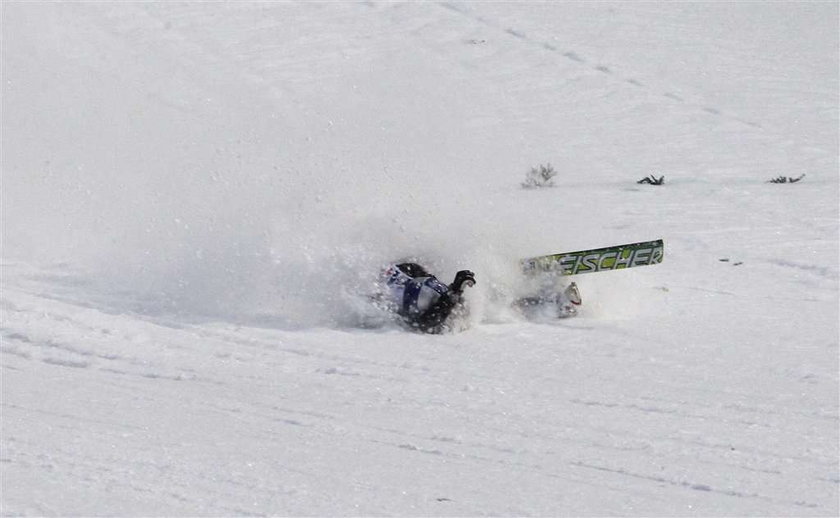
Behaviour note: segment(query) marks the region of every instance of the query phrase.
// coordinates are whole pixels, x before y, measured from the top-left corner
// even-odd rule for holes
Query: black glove
[[[457,293],[461,293],[463,289],[464,285],[470,287],[475,285],[475,274],[468,270],[462,270],[457,272],[455,278],[453,282],[449,288]]]

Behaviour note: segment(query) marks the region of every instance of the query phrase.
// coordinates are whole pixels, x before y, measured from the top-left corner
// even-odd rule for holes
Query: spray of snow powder
[[[352,323],[355,298],[368,292],[384,263],[406,257],[421,259],[446,283],[462,267],[476,271],[479,283],[470,294],[478,318],[504,318],[504,308],[492,302],[516,283],[516,259],[524,254],[557,251],[563,227],[562,216],[534,215],[527,200],[511,195],[522,190],[509,165],[522,143],[477,106],[492,106],[480,88],[465,93],[456,75],[442,73],[442,64],[406,49],[395,55],[385,53],[370,63],[370,74],[358,74],[353,66],[323,87],[330,91],[279,89],[242,69],[239,60],[205,63],[205,55],[166,36],[145,39],[137,47],[112,35],[106,12],[81,5],[26,9],[8,29],[7,84],[4,93],[4,124],[17,129],[4,135],[2,203],[3,219],[3,259],[66,265],[115,309],[226,319],[266,319],[279,326],[338,326]],[[415,76],[439,77],[434,83],[415,84]],[[60,44],[65,37],[75,42],[73,54]],[[78,74],[80,67],[94,66],[94,74]],[[485,121],[478,132],[469,121]]]

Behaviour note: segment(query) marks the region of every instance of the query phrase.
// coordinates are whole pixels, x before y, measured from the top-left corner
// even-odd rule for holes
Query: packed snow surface
[[[649,3],[487,2],[2,3],[2,235],[0,515],[457,515],[838,516],[838,2]],[[363,328],[364,298],[384,263],[406,257],[419,258],[446,282],[462,267],[476,272],[470,329],[441,337],[409,333],[393,325]],[[662,265],[577,276],[585,305],[575,320],[527,322],[506,305],[519,284],[518,258],[661,238],[667,247]],[[554,188],[522,189],[527,170],[548,162],[558,171]],[[666,176],[662,187],[635,184],[649,174]],[[776,185],[769,178],[804,175],[802,182]]]

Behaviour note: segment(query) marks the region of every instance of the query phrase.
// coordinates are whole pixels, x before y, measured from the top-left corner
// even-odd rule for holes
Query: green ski
[[[602,248],[535,257],[521,260],[521,266],[526,273],[554,273],[560,275],[570,275],[622,269],[661,263],[664,256],[664,241],[660,239],[653,241],[634,243]]]

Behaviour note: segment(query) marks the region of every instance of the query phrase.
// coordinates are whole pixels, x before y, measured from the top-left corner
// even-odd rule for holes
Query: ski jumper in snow
[[[458,271],[452,284],[446,286],[417,263],[402,263],[389,266],[384,273],[385,277],[386,296],[396,311],[408,325],[420,331],[428,333],[439,333],[445,330],[445,323],[455,307],[460,304],[464,286],[472,286],[475,282],[475,275],[469,270]]]

